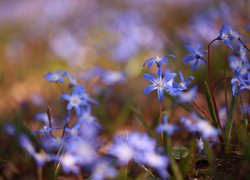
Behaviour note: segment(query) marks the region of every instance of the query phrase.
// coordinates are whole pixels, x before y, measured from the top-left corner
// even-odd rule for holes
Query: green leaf
[[[233,95],[232,98],[229,111],[228,112],[228,116],[225,129],[224,134],[226,146],[226,150],[228,153],[229,147],[228,145],[230,141],[231,131],[233,124],[233,114],[235,110],[237,100],[237,96]]]
[[[207,82],[205,82],[205,89],[207,102],[211,116],[213,121],[213,125],[218,128],[219,128],[218,120],[216,116],[215,108],[212,100],[211,93],[208,86]]]

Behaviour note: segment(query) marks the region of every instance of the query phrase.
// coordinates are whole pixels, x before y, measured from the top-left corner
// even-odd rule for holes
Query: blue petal
[[[193,65],[192,64],[191,71],[195,71],[194,70],[198,65],[199,61],[197,59]]]
[[[187,62],[191,61],[195,59],[193,55],[188,55],[190,56],[186,56],[183,60],[183,62]]]
[[[157,86],[153,84],[144,89],[144,94],[148,94],[154,90],[157,89]]]
[[[175,77],[176,75],[176,73],[166,73],[164,79],[164,81],[168,82],[169,81]]]
[[[148,79],[150,82],[155,83],[156,82],[155,77],[150,74],[146,74],[145,72],[144,77],[144,78]]]
[[[192,54],[196,54],[196,52],[191,46],[187,45],[183,46]]]

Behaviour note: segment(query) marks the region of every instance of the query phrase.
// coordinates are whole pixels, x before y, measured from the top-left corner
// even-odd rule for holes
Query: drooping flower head
[[[231,43],[233,40],[237,40],[240,37],[238,33],[234,31],[233,30],[229,25],[225,24],[223,24],[220,31],[220,35],[219,35],[218,39],[221,40],[225,43],[225,45],[232,49],[233,49],[233,47]]]

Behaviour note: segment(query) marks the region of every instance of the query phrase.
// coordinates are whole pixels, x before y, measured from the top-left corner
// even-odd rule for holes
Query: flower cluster
[[[168,176],[168,172],[166,171],[168,164],[168,158],[164,155],[163,155],[159,152],[157,152],[157,148],[156,147],[157,143],[155,139],[150,138],[147,134],[143,133],[135,132],[134,133],[130,133],[124,136],[118,135],[114,138],[114,142],[110,148],[109,153],[117,158],[120,165],[124,165],[128,164],[130,160],[134,160],[137,163],[141,165],[146,165],[156,169],[163,178],[167,178]]]
[[[152,84],[146,88],[145,87],[144,94],[148,94],[153,91],[157,89],[158,101],[161,103],[163,100],[164,96],[164,92],[166,92],[173,96],[180,94],[184,91],[186,91],[188,86],[194,78],[192,77],[194,76],[190,76],[186,79],[184,79],[183,75],[180,71],[179,73],[181,82],[174,82],[174,79],[177,74],[177,73],[170,72],[167,68],[164,72],[164,69],[163,64],[167,65],[168,61],[167,62],[167,57],[170,57],[175,58],[175,56],[170,54],[166,54],[163,58],[159,58],[158,56],[154,58],[152,58],[146,61],[145,62],[143,66],[148,65],[148,68],[151,68],[154,62],[157,66],[158,70],[157,76],[156,77],[150,74],[146,73],[144,74],[144,78],[145,78],[151,82]]]

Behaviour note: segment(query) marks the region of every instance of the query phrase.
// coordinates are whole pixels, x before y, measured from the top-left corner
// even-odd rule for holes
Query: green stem
[[[227,83],[225,80],[224,85],[224,89],[225,101],[225,105],[227,113],[228,115],[228,107],[227,92]],[[223,73],[225,78],[226,76],[226,66],[228,53],[228,49],[226,46],[226,51],[224,59],[224,65],[223,70],[224,72]]]
[[[37,167],[37,172],[38,180],[42,180],[43,179],[42,176],[42,167]]]
[[[216,114],[215,109],[212,98],[209,87],[208,86],[207,82],[205,82],[205,89],[207,102],[209,109],[209,111],[211,115],[213,122],[213,123],[217,128],[219,127],[221,128],[218,122]]]
[[[229,146],[231,133],[233,122],[233,116],[236,105],[237,100],[237,96],[236,95],[232,95],[232,98],[230,106],[229,113],[227,117],[228,117],[227,120],[224,134],[225,138],[226,148],[226,152],[230,151],[229,150]]]
[[[208,48],[208,58],[207,62],[208,76],[208,82],[211,95],[213,107],[214,107],[215,114],[217,122],[217,124],[218,124],[220,128],[222,128],[221,125],[220,119],[219,118],[217,105],[215,99],[213,88],[212,73],[211,65],[210,52],[210,47],[214,41],[215,43],[215,41],[219,39],[217,38],[215,39],[209,43]]]
[[[166,139],[167,153],[170,160],[170,165],[173,171],[173,175],[174,174],[176,180],[183,180],[183,178],[179,168],[174,158],[173,159],[172,151],[171,140],[169,136],[166,136]]]

